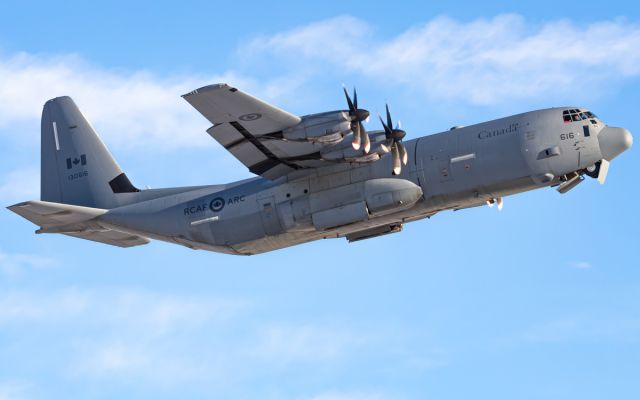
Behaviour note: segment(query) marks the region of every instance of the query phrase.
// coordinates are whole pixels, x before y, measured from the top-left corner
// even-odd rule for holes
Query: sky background
[[[447,213],[405,226],[403,233],[350,244],[342,239],[325,240],[248,258],[196,251],[159,242],[126,250],[58,235],[33,235],[36,227],[5,209],[0,213],[0,400],[145,398],[343,400],[429,399],[637,399],[640,395],[640,264],[638,260],[638,150],[634,148],[613,161],[605,187],[590,179],[564,196],[549,188],[506,198],[503,211],[486,207]],[[252,175],[205,133],[208,123],[179,96],[208,83],[227,82],[298,115],[345,107],[340,85],[357,86],[361,105],[376,115],[388,101],[411,138],[538,108],[567,105],[588,107],[610,125],[627,127],[638,139],[640,91],[640,7],[632,1],[539,2],[323,2],[316,5],[303,2],[184,2],[177,8],[173,2],[13,2],[3,5],[0,39],[0,205],[39,198],[39,118],[43,103],[54,96],[72,95],[136,186],[160,187],[229,182]]]

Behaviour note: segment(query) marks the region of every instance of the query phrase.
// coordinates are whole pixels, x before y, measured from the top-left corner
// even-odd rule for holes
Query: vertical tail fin
[[[58,97],[47,102],[43,110],[41,126],[41,200],[51,202],[107,209],[118,207],[116,194],[140,191],[134,187],[113,158],[106,147],[70,97]]]

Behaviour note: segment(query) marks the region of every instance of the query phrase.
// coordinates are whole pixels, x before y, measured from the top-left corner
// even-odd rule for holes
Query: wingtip
[[[29,205],[30,202],[28,201],[24,201],[12,205],[6,206],[7,209],[13,211],[17,208],[21,208]]]
[[[226,83],[218,83],[216,84],[212,84],[204,86],[187,93],[182,95],[181,98],[186,98],[196,94],[209,91],[222,89],[227,88],[233,89],[234,91],[238,89],[231,87]]]

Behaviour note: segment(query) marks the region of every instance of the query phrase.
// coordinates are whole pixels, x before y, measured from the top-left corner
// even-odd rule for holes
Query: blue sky
[[[590,180],[563,196],[550,189],[508,197],[503,210],[481,208],[438,215],[429,220],[409,224],[401,234],[350,244],[343,240],[325,240],[253,257],[233,257],[158,243],[125,250],[55,235],[33,235],[34,226],[6,210],[0,216],[0,399],[103,398],[311,399],[315,400],[612,398],[635,399],[640,391],[640,274],[638,260],[638,151],[634,148],[613,162],[605,187]],[[39,114],[46,98],[72,95],[136,185],[157,187],[226,182],[251,176],[204,132],[209,124],[178,96],[204,84],[226,81],[299,115],[344,107],[340,84],[357,85],[361,104],[376,114],[387,100],[411,138],[536,108],[571,104],[590,108],[609,124],[626,127],[638,136],[637,106],[640,98],[640,8],[634,2],[431,2],[325,2],[321,4],[245,2],[189,2],[176,8],[171,2],[50,3],[33,1],[3,6],[0,39],[0,199],[4,206],[39,196]]]

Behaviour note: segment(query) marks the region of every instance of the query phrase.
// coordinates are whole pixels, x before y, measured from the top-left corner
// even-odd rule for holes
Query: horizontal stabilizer
[[[88,231],[76,233],[67,233],[67,235],[79,238],[125,248],[148,244],[151,241],[145,237],[115,230],[109,229],[99,231]]]
[[[16,204],[8,207],[8,209],[41,227],[36,233],[60,233],[75,237],[103,243],[121,247],[130,247],[149,243],[149,239],[104,227],[95,219],[108,211],[103,209],[34,200]]]

